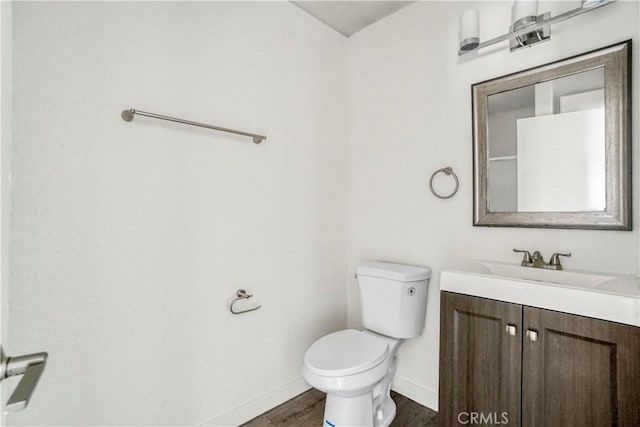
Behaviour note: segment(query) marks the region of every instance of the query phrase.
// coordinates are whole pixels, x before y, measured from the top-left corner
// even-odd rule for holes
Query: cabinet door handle
[[[529,340],[533,342],[537,341],[538,335],[537,331],[528,329],[526,332],[526,337],[530,339]]]
[[[515,336],[516,334],[516,327],[515,325],[507,324],[505,329],[507,333],[511,336]]]

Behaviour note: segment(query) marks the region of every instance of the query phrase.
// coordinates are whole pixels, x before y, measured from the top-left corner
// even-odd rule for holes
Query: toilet
[[[424,330],[428,281],[431,273],[430,268],[376,261],[367,263],[357,268],[356,274],[359,284],[361,299],[361,317],[364,330],[347,329],[324,336],[311,345],[305,355],[303,373],[305,380],[313,387],[327,394],[323,427],[370,426],[388,426],[395,417],[396,407],[390,396],[390,389],[395,371],[397,350],[405,339],[420,336]]]

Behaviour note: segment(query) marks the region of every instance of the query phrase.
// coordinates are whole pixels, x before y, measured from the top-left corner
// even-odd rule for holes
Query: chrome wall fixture
[[[554,24],[574,17],[612,3],[617,0],[583,0],[581,6],[553,17],[549,12],[538,14],[537,9],[537,0],[516,0],[513,6],[512,23],[508,33],[483,42],[479,42],[479,16],[477,10],[469,10],[460,15],[459,37],[460,41],[458,54],[462,55],[506,40],[510,40],[510,50],[513,51],[525,47],[529,47],[538,43],[549,40],[551,35],[550,26]]]
[[[432,174],[430,178],[429,185],[431,192],[437,197],[441,199],[448,199],[454,196],[457,192],[459,188],[459,180],[452,167],[448,166],[437,170]],[[447,176],[452,176],[455,182],[455,188],[448,194],[444,195],[440,194],[434,189],[433,182],[434,178],[440,173],[442,173]]]
[[[254,307],[240,310],[235,310],[234,306],[238,301],[243,300],[247,300],[253,297],[253,295],[248,293],[243,289],[238,289],[236,292],[236,296],[229,304],[229,309],[231,313],[236,315],[245,313],[257,310],[262,306],[258,305]]]
[[[0,381],[10,377],[22,375],[22,378],[11,395],[4,408],[7,412],[19,411],[26,408],[32,396],[40,378],[44,371],[47,360],[48,354],[44,352],[12,357],[6,357],[0,346]]]
[[[121,111],[121,116],[123,120],[129,122],[133,121],[134,115],[139,115],[152,118],[175,122],[219,131],[252,137],[254,143],[258,144],[267,138],[263,135],[262,135],[230,129],[206,124],[191,121],[157,114],[133,109],[129,109]]]

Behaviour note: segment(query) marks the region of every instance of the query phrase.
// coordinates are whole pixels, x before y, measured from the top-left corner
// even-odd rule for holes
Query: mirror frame
[[[474,201],[473,226],[556,228],[619,230],[632,230],[631,152],[631,39],[624,42],[526,70],[478,83],[472,85],[473,155]],[[591,70],[604,67],[605,83],[605,120],[606,206],[604,211],[562,212],[490,212],[488,208],[488,96],[495,94]]]

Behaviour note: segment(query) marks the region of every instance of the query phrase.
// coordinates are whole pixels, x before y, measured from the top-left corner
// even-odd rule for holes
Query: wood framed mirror
[[[618,44],[541,66],[472,85],[474,196],[473,225],[481,226],[631,230],[631,40]]]

